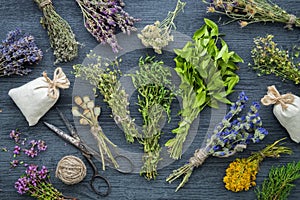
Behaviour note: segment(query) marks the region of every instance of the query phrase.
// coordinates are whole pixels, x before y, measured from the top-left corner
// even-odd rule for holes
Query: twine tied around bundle
[[[52,1],[50,0],[45,0],[40,3],[39,4],[40,9],[42,9],[48,5],[52,4]]]
[[[267,95],[264,96],[261,100],[262,104],[265,105],[277,104],[281,104],[282,108],[284,109],[288,108],[288,105],[286,104],[291,104],[293,103],[295,98],[293,94],[289,93],[288,94],[280,95],[280,93],[279,93],[274,85],[270,86],[269,85]]]
[[[65,156],[59,161],[56,169],[55,176],[61,180],[66,184],[68,185],[72,185],[78,183],[84,179],[86,175],[86,167],[84,163],[80,158],[73,156]]]
[[[297,17],[295,15],[291,14],[289,16],[289,20],[284,28],[291,29],[292,29],[293,26],[296,22]]]
[[[204,162],[205,160],[209,155],[205,149],[203,148],[199,149],[198,149],[194,152],[194,156],[189,159],[189,164],[190,162],[193,166],[197,167],[201,166]]]
[[[59,94],[59,92],[58,88],[65,89],[69,88],[70,84],[69,80],[68,79],[62,70],[62,68],[58,67],[54,72],[53,80],[52,80],[48,77],[46,72],[43,72],[43,76],[49,84],[48,89],[48,96],[54,99],[58,98]]]

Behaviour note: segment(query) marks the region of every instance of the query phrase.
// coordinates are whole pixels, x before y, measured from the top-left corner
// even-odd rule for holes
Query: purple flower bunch
[[[32,164],[28,166],[27,165],[27,169],[25,171],[25,175],[19,178],[15,183],[15,187],[18,193],[22,195],[27,194],[38,199],[64,199],[64,195],[60,192],[50,183],[49,178],[49,170],[44,166],[39,170],[37,165]]]
[[[268,133],[268,131],[262,127],[262,122],[258,111],[260,107],[259,103],[253,102],[248,112],[244,116],[238,117],[238,116],[243,110],[248,99],[248,98],[243,91],[239,95],[238,100],[230,107],[230,111],[225,115],[221,123],[216,126],[213,132],[213,135],[209,137],[208,142],[209,145],[206,146],[206,151],[208,151],[210,155],[216,156],[225,157],[233,155],[237,151],[243,150],[247,144],[261,142]]]
[[[27,75],[32,70],[26,67],[29,65],[32,65],[39,62],[43,56],[41,49],[39,49],[35,43],[35,40],[33,36],[28,34],[22,34],[21,29],[17,29],[13,31],[10,31],[7,35],[6,39],[1,41],[0,48],[0,76],[9,76],[14,74],[19,75]]]
[[[30,157],[33,158],[37,156],[39,152],[44,151],[47,149],[47,145],[46,145],[45,141],[41,140],[35,141],[37,140],[31,140],[29,144],[30,144],[30,148],[28,149],[23,149],[24,153]]]
[[[84,24],[87,30],[102,44],[109,44],[112,48],[113,52],[117,53],[121,48],[118,44],[117,39],[115,33],[117,27],[124,33],[129,35],[131,31],[135,31],[138,30],[134,27],[134,23],[139,20],[134,18],[124,11],[122,7],[126,4],[121,0],[76,0],[83,14],[84,20]]]

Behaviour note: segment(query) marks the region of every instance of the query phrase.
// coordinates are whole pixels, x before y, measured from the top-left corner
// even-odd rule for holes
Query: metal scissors
[[[90,185],[93,191],[97,194],[104,197],[108,195],[111,191],[111,185],[108,179],[105,177],[99,174],[99,172],[96,166],[92,160],[92,157],[96,154],[82,141],[81,140],[76,130],[60,110],[57,108],[59,114],[62,119],[66,125],[68,130],[69,130],[71,135],[67,134],[63,131],[57,127],[49,123],[45,122],[44,123],[48,128],[54,132],[59,136],[65,140],[69,142],[80,150],[83,156],[85,157],[92,168],[93,169],[93,173],[92,177],[90,181]],[[96,180],[100,181],[104,181],[107,187],[106,191],[102,192],[100,188],[95,186],[95,182]]]

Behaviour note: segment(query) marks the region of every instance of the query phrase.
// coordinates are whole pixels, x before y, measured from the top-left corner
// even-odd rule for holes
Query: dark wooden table
[[[0,38],[4,39],[8,31],[12,30],[18,27],[34,36],[38,45],[44,52],[43,60],[35,67],[30,75],[22,77],[8,77],[0,78],[0,107],[2,111],[0,115],[0,148],[8,148],[8,152],[0,151],[0,199],[31,199],[25,195],[21,197],[14,188],[14,183],[24,172],[25,168],[21,166],[10,170],[10,163],[13,159],[12,154],[14,143],[9,137],[10,130],[18,128],[28,140],[35,139],[45,140],[48,146],[48,150],[32,160],[23,156],[18,159],[31,163],[47,166],[50,170],[51,180],[54,186],[67,196],[72,196],[82,199],[97,199],[101,198],[92,192],[89,186],[89,180],[92,174],[90,166],[86,163],[88,168],[87,176],[81,183],[71,186],[63,184],[59,179],[55,178],[55,169],[58,162],[64,155],[74,155],[80,157],[86,162],[79,151],[56,136],[43,125],[42,121],[48,121],[64,129],[63,124],[54,107],[45,115],[37,125],[30,128],[19,110],[7,94],[10,89],[20,86],[40,76],[46,70],[51,77],[55,68],[53,64],[54,60],[53,54],[46,32],[39,23],[42,14],[37,5],[31,0],[0,0]],[[196,128],[197,134],[181,160],[176,161],[159,170],[159,174],[156,180],[148,181],[136,173],[122,174],[110,168],[101,173],[111,181],[112,193],[105,199],[237,199],[255,199],[255,194],[253,188],[246,192],[234,193],[226,190],[222,181],[226,169],[229,163],[237,157],[249,156],[252,152],[262,149],[265,145],[287,136],[286,145],[295,152],[290,156],[283,155],[280,159],[267,159],[261,164],[259,173],[257,177],[257,185],[261,185],[271,166],[275,166],[294,161],[299,161],[300,155],[299,145],[292,141],[285,130],[277,121],[272,112],[272,107],[262,107],[260,112],[264,125],[270,133],[263,142],[248,147],[244,152],[226,159],[208,158],[203,166],[195,170],[188,183],[177,193],[173,192],[179,182],[169,184],[164,180],[173,170],[184,164],[193,153],[201,145],[214,117],[214,112],[209,108],[202,111]],[[274,39],[281,47],[290,48],[299,42],[299,28],[292,31],[284,29],[283,24],[261,23],[251,25],[241,29],[237,23],[233,23],[226,25],[219,23],[220,32],[226,34],[224,38],[230,49],[236,51],[245,61],[240,67],[239,71],[240,81],[236,87],[236,93],[232,94],[229,98],[234,101],[239,91],[245,91],[249,97],[251,101],[258,101],[266,94],[267,86],[274,84],[281,93],[291,92],[299,96],[299,87],[289,81],[283,82],[274,75],[257,77],[255,72],[248,68],[248,63],[251,62],[250,52],[253,45],[253,38],[269,33],[275,35]],[[75,0],[52,0],[57,12],[71,25],[78,41],[82,44],[79,50],[79,56],[72,62],[59,64],[67,75],[71,83],[71,88],[62,91],[57,104],[72,122],[71,110],[73,93],[77,92],[78,88],[74,84],[76,79],[72,73],[72,65],[82,63],[87,53],[98,45],[95,39],[84,29],[82,15]],[[176,1],[164,0],[127,0],[125,10],[135,17],[143,19],[135,25],[141,28],[165,17],[168,11],[174,8]],[[185,11],[176,18],[177,31],[189,37],[199,28],[203,25],[203,18],[208,18],[218,22],[220,15],[206,13],[206,5],[199,0],[188,0]],[[122,132],[110,117],[110,109],[100,99],[96,102],[102,105],[103,112],[99,121],[105,133],[120,147],[129,151],[141,152],[141,146],[137,144],[133,145],[126,144]],[[137,66],[138,58],[147,54],[154,55],[153,51],[144,49],[127,53],[123,57],[125,71]],[[295,0],[281,1],[275,0],[280,6],[296,16],[300,16],[299,1]],[[172,136],[170,129],[175,128],[178,121],[176,114],[180,106],[174,102],[172,115],[175,120],[164,129],[165,133],[161,140],[165,141]],[[174,67],[172,60],[175,54],[168,52],[158,57],[166,62],[169,66]],[[299,179],[289,198],[293,200],[299,199],[300,192]],[[132,114],[140,124],[140,117],[134,105],[135,99],[131,98],[132,104],[131,108]],[[221,17],[221,23],[229,19],[225,17]],[[101,169],[101,163],[96,161],[97,167]],[[34,102],[30,102],[31,106],[35,106]]]

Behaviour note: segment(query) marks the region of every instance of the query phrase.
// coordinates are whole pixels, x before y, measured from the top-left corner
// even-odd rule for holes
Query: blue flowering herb
[[[19,75],[26,75],[32,71],[28,66],[38,63],[42,58],[43,54],[41,50],[37,46],[35,43],[35,40],[33,36],[28,34],[22,34],[22,31],[19,29],[15,29],[17,30],[11,31],[7,34],[6,39],[1,41],[0,48],[0,76],[9,76],[14,74]]]
[[[199,167],[204,163],[205,159],[210,156],[221,157],[228,157],[233,155],[237,152],[241,152],[246,148],[248,144],[253,143],[257,143],[263,140],[268,133],[268,131],[262,127],[262,121],[259,115],[260,106],[257,102],[253,102],[249,110],[245,115],[241,115],[242,112],[248,99],[244,92],[241,92],[238,97],[237,101],[231,105],[229,112],[226,114],[221,122],[215,126],[213,133],[207,137],[207,140],[205,144],[202,148],[196,150],[192,158],[190,158],[188,163],[176,170],[172,172],[166,180],[170,183],[184,174],[184,178],[177,188],[176,191],[182,187],[187,182],[195,167]]]

